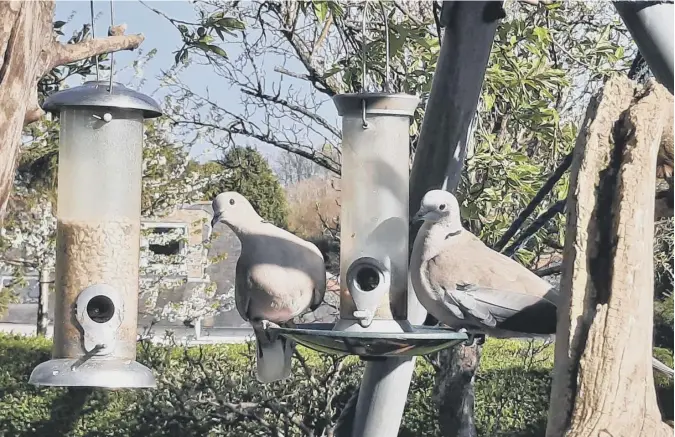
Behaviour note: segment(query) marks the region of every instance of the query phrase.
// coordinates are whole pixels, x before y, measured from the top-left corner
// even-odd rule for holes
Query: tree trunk
[[[136,49],[145,38],[141,35],[119,35],[106,38],[89,40],[76,44],[65,45],[58,42],[53,31],[54,1],[14,1],[0,1],[0,224],[8,201],[19,156],[20,140],[24,125],[37,120],[43,113],[39,105],[37,91],[38,81],[55,67],[105,53],[128,49]]]
[[[569,193],[563,271],[555,351],[555,364],[546,437],[647,437],[672,436],[672,429],[662,422],[656,400],[652,367],[653,285],[653,221],[656,160],[667,111],[664,105],[672,103],[672,96],[661,86],[652,81],[643,89],[636,91],[634,83],[624,77],[615,77],[608,81],[599,97],[592,101],[575,147]]]
[[[439,353],[440,370],[437,372],[434,390],[434,395],[438,409],[438,417],[441,435],[445,437],[477,437],[474,419],[474,377],[480,361],[481,346],[475,344],[471,346],[460,346],[444,350]]]

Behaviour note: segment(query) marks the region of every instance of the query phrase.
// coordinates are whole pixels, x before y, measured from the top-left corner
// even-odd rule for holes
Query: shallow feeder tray
[[[132,360],[116,360],[92,358],[88,359],[55,359],[39,364],[33,371],[28,382],[36,385],[49,386],[94,387],[113,389],[134,388],[152,388],[156,387],[154,376],[148,368]]]
[[[333,330],[335,324],[329,323],[296,324],[296,328],[289,328],[272,325],[266,329],[272,333],[276,333],[314,350],[325,353],[339,355],[356,355],[367,358],[388,357],[421,356],[446,349],[468,340],[468,335],[446,328],[419,326],[413,326],[412,332],[389,332],[349,331]]]

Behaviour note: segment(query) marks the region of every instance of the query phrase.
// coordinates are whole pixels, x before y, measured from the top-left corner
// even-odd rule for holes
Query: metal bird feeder
[[[45,102],[44,110],[60,114],[60,133],[57,218],[56,297],[52,359],[37,366],[30,375],[30,382],[36,385],[123,388],[155,387],[155,381],[151,370],[136,362],[137,316],[139,285],[140,227],[143,130],[143,119],[161,116],[161,111],[157,103],[149,97],[113,82],[94,81],[56,93]]]
[[[409,165],[409,134],[410,120],[420,100],[416,96],[398,93],[357,93],[335,96],[334,101],[342,118],[342,176],[341,239],[340,252],[341,266],[340,315],[336,324],[301,324],[294,328],[284,328],[273,325],[268,328],[311,348],[325,353],[358,355],[364,358],[424,355],[453,346],[467,339],[465,334],[450,330],[411,325],[408,321],[408,273],[409,193],[408,179]]]
[[[302,324],[293,329],[271,325],[267,329],[324,353],[357,355],[363,358],[416,356],[429,354],[455,345],[468,339],[466,334],[447,329],[412,326],[408,320],[408,291],[409,186],[409,135],[410,121],[419,103],[419,97],[409,94],[389,92],[389,47],[387,18],[383,8],[386,47],[385,92],[366,93],[366,2],[363,15],[362,92],[335,96],[333,100],[342,119],[342,187],[340,265],[340,314],[336,324]]]

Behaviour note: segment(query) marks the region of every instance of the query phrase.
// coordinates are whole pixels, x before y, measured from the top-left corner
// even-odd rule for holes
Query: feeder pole
[[[441,23],[445,30],[430,94],[427,104],[410,179],[410,211],[416,211],[424,194],[431,188],[446,185],[448,190],[454,192],[458,183],[466,151],[468,131],[475,112],[493,40],[499,20],[504,17],[501,1],[447,1],[442,4]],[[342,415],[346,420],[335,433],[336,437],[362,437],[397,436],[414,368],[414,358],[387,358],[380,361],[369,361],[365,368],[357,402],[348,405],[356,411],[344,411]],[[410,286],[408,300],[409,309],[408,318],[413,325],[422,323],[425,313],[417,300]],[[411,228],[410,243],[411,248],[419,226]]]
[[[653,1],[614,1],[614,6],[628,29],[638,48],[658,82],[665,86],[672,95],[674,84],[674,16],[675,10],[673,2]]]
[[[475,113],[495,33],[500,19],[505,17],[501,1],[448,1],[443,3],[440,21],[445,30],[437,64],[416,150],[410,177],[410,211],[417,211],[424,194],[431,189],[442,188],[454,193],[458,185],[467,149],[470,125]],[[420,225],[411,225],[410,236],[411,248]]]

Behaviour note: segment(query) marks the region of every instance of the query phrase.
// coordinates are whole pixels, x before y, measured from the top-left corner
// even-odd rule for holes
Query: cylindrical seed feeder
[[[334,324],[318,323],[300,324],[293,328],[273,326],[269,329],[311,348],[325,353],[358,355],[363,358],[424,355],[453,346],[467,339],[467,335],[452,330],[411,325],[407,319],[408,288],[409,184],[409,134],[410,120],[420,100],[415,96],[404,94],[374,93],[337,95],[334,100],[342,120],[341,246],[341,287],[339,320]]]
[[[57,220],[57,238],[53,359],[40,364],[32,372],[30,382],[37,385],[124,388],[155,387],[155,381],[151,371],[136,361],[137,319],[139,283],[140,228],[143,127],[144,119],[161,116],[161,109],[153,99],[116,83],[97,81],[53,94],[43,105],[45,110],[59,113],[60,121]]]
[[[371,330],[383,332],[411,331],[407,316],[408,231],[409,219],[408,209],[409,137],[410,120],[420,100],[417,96],[405,94],[364,93],[339,95],[334,98],[338,113],[342,118],[342,132],[341,235],[340,255],[341,265],[340,322],[336,325],[335,330]]]

